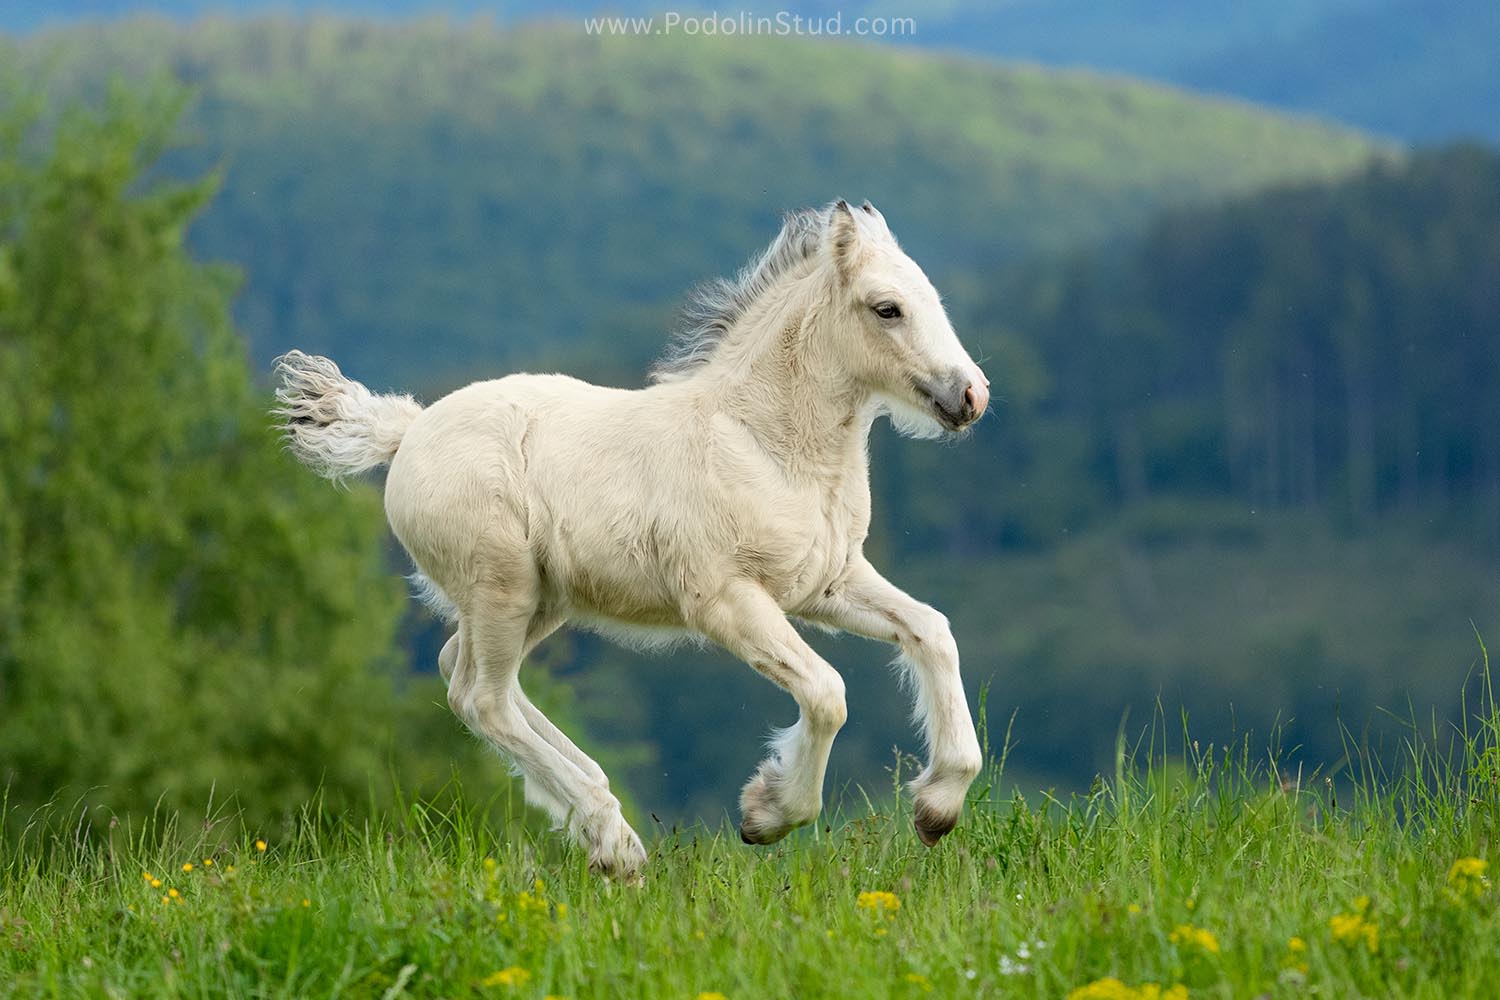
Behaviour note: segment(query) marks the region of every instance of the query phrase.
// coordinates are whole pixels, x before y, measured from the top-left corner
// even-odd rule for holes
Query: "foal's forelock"
[[[651,377],[654,382],[670,382],[688,377],[708,363],[746,312],[785,275],[799,265],[816,256],[829,223],[831,210],[805,209],[785,214],[780,231],[770,245],[732,278],[716,278],[701,284],[691,292],[684,307],[681,322],[664,355],[652,368]]]

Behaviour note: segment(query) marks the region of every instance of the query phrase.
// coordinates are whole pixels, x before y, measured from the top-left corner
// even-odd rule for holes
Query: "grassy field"
[[[982,786],[958,830],[933,851],[919,846],[905,812],[868,804],[764,851],[741,846],[731,829],[661,832],[643,888],[600,881],[555,840],[488,830],[466,810],[408,807],[381,827],[355,827],[308,812],[284,831],[226,830],[233,820],[120,825],[83,838],[62,811],[47,814],[6,846],[0,879],[0,996],[461,997],[679,998],[996,996],[1089,998],[1491,996],[1500,971],[1500,896],[1488,876],[1500,803],[1500,719],[1490,698],[1467,732],[1413,732],[1401,774],[1377,773],[1354,751],[1348,781],[1280,774],[1246,748],[1200,747],[1159,720],[1140,746],[1122,746],[1116,775],[1069,802],[991,799]],[[999,781],[1003,751],[985,779]]]

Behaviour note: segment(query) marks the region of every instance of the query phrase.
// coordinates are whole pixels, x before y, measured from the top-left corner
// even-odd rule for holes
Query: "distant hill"
[[[393,27],[348,20],[199,21],[191,31],[162,20],[52,32],[14,49],[17,60],[62,89],[88,90],[113,73],[140,80],[167,71],[191,82],[199,94],[175,168],[191,173],[222,165],[224,187],[193,234],[201,252],[243,265],[247,279],[238,314],[260,360],[292,345],[331,353],[376,382],[433,385],[531,363],[565,364],[597,377],[633,379],[661,344],[675,304],[692,282],[731,270],[773,235],[778,211],[840,197],[872,198],[963,313],[1003,263],[1092,241],[1140,223],[1162,206],[1209,200],[1276,181],[1338,176],[1367,159],[1375,147],[1361,135],[1143,84],[862,45],[795,39],[591,38],[563,25],[515,30],[425,22]]]
[[[1159,75],[1186,86],[1233,94],[1277,106],[1312,111],[1390,135],[1426,141],[1464,135],[1500,143],[1500,5],[1489,0],[1384,0],[1331,11],[1277,44],[1265,38],[1245,39],[1203,58],[1183,60],[1176,71]]]
[[[846,31],[861,14],[914,17],[916,31],[880,40],[1140,76],[1334,118],[1382,134],[1418,141],[1466,135],[1500,142],[1500,5],[1490,0],[1220,0],[953,0],[914,7],[881,1],[783,3],[740,3],[735,9],[770,16],[783,9],[817,19],[841,12]],[[649,15],[667,5],[683,13],[714,4],[666,4],[633,0],[511,0],[501,3],[458,0],[13,0],[0,7],[0,30],[18,31],[149,10],[184,18],[213,12],[326,11],[393,17],[445,14],[463,19],[480,12],[509,22],[547,16],[577,22],[583,14]]]
[[[990,55],[1122,72],[1332,118],[1380,133],[1421,142],[1466,135],[1500,142],[1500,5],[1490,0],[1143,0],[1015,0],[1001,4],[962,0],[946,6],[946,14],[924,15],[918,44],[954,46]]]

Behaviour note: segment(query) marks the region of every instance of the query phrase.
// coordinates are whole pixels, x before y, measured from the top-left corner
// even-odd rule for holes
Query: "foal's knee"
[[[911,659],[944,671],[957,671],[959,663],[958,648],[947,616],[928,605],[920,605],[918,609],[903,620],[898,640],[903,650]]]

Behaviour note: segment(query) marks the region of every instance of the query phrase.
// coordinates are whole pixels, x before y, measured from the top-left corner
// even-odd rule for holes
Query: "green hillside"
[[[65,91],[119,72],[134,80],[169,71],[201,93],[177,167],[189,173],[222,163],[223,189],[194,232],[200,251],[244,266],[248,278],[238,313],[260,359],[292,345],[334,354],[375,381],[436,386],[525,364],[565,365],[600,378],[633,379],[662,340],[675,303],[693,281],[731,269],[770,238],[778,211],[843,195],[872,198],[962,310],[984,290],[992,267],[1035,252],[1072,246],[1141,222],[1158,207],[1254,188],[1271,180],[1334,175],[1348,170],[1372,152],[1365,138],[1231,103],[1201,100],[1161,87],[875,47],[789,39],[589,38],[571,24],[513,31],[433,22],[386,27],[349,20],[205,21],[185,28],[159,20],[41,35],[15,52],[23,66]]]

